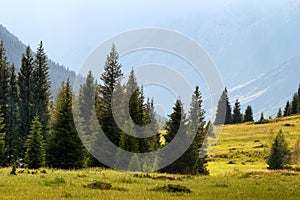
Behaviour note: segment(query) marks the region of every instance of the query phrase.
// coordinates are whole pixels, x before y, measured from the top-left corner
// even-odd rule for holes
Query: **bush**
[[[178,185],[169,184],[161,187],[156,187],[152,189],[149,190],[151,191],[165,192],[178,193],[191,193],[191,190],[188,188],[184,186]]]

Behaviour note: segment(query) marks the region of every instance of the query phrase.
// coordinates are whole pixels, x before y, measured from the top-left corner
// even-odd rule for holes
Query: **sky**
[[[27,45],[35,49],[41,40],[44,42],[46,51],[49,58],[73,70],[78,71],[80,67],[91,51],[104,41],[114,36],[119,33],[133,29],[144,27],[151,27],[158,26],[168,21],[172,20],[181,19],[193,15],[202,15],[213,14],[231,2],[231,0],[190,0],[186,1],[178,0],[153,0],[149,1],[133,0],[122,1],[120,0],[100,1],[94,0],[63,0],[54,0],[50,1],[30,0],[23,1],[15,0],[6,0],[1,2],[0,23]]]

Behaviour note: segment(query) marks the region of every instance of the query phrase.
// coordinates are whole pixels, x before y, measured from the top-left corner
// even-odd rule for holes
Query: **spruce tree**
[[[291,108],[290,103],[291,102],[287,101],[284,111],[284,115],[285,117],[290,115],[291,113]]]
[[[235,104],[233,111],[232,120],[232,121],[234,124],[241,123],[242,123],[243,119],[242,121],[242,116],[241,112],[240,103],[237,98]]]
[[[5,134],[6,136],[5,127],[3,114],[1,110],[1,105],[0,107],[0,166],[3,166],[5,163],[6,162],[5,157],[6,152],[5,143]]]
[[[33,100],[35,96],[33,92],[33,59],[30,47],[29,46],[26,48],[26,52],[22,55],[22,63],[18,76],[18,82],[17,80],[19,91],[19,101],[20,123],[20,152],[19,150],[20,157],[23,157],[25,152],[25,148],[24,146],[26,138],[29,133],[32,119],[33,119]]]
[[[84,155],[83,146],[77,132],[74,122],[72,111],[72,91],[69,80],[65,83],[62,83],[62,86],[58,94],[57,99],[54,110],[52,115],[51,124],[51,133],[50,131],[48,142],[46,154],[46,159],[48,166],[56,168],[69,169],[78,168],[82,168],[84,163]]]
[[[188,132],[189,136],[194,134],[195,136],[191,145],[187,151],[186,152],[184,156],[188,157],[187,167],[188,166],[190,166],[190,173],[193,174],[202,174],[206,175],[210,173],[209,172],[207,168],[207,156],[201,157],[200,159],[200,154],[201,152],[202,156],[206,154],[204,141],[206,134],[204,116],[205,112],[203,108],[202,107],[202,103],[203,103],[201,94],[198,86],[197,86],[192,96],[192,100],[190,104],[190,108],[188,120]]]
[[[170,143],[172,140],[176,135],[177,131],[178,131],[181,124],[181,122],[186,122],[187,120],[183,110],[183,106],[181,100],[177,99],[175,104],[173,108],[173,113],[169,116],[170,120],[166,122],[166,127],[167,133],[165,136],[166,143]]]
[[[139,88],[135,75],[133,68],[130,73],[130,75],[128,81],[126,85],[126,91],[127,99],[129,96],[129,113],[134,123],[139,126],[143,126],[143,122],[144,108],[143,109],[144,103],[144,98],[143,91]]]
[[[45,159],[44,142],[42,134],[42,125],[39,120],[39,116],[35,116],[33,120],[31,125],[31,129],[29,134],[27,137],[25,146],[26,148],[25,159],[26,167],[30,169],[39,169],[44,163]]]
[[[93,111],[95,109],[97,92],[96,94],[96,85],[95,79],[91,71],[89,71],[85,81],[80,87],[79,92],[78,101],[78,105],[79,113],[77,117],[80,118],[81,124],[82,124],[81,129],[82,134],[81,137],[84,141],[87,146],[87,149],[90,149],[92,145],[92,141],[96,138],[94,138],[94,132],[95,134],[94,127],[97,125],[94,123],[99,123],[98,121],[93,123],[92,119]],[[87,159],[88,166],[92,167],[101,166],[98,160],[91,155],[88,151],[85,151],[85,156]]]
[[[127,83],[125,87],[126,91],[125,94],[125,98],[129,98],[129,105],[124,105],[129,107],[129,113],[131,118],[129,119],[124,118],[125,124],[126,130],[131,132],[131,135],[125,132],[122,132],[120,136],[120,142],[119,147],[127,151],[134,152],[139,152],[139,141],[137,137],[135,137],[137,134],[137,126],[135,125],[141,125],[141,123],[140,112],[138,113],[140,110],[139,92],[139,88],[136,79],[133,69],[132,69]],[[133,123],[130,123],[132,119]]]
[[[263,121],[264,119],[264,114],[265,113],[261,112],[260,121]]]
[[[144,130],[145,132],[144,126],[150,121],[147,119],[145,119],[150,117],[148,111],[151,111],[149,106],[149,110],[146,110],[146,107],[144,103],[144,99],[143,88],[140,88],[138,85],[135,74],[133,68],[130,73],[129,78],[125,87],[126,91],[125,92],[125,98],[130,100],[129,101],[129,105],[127,105],[129,108],[130,119],[124,119],[126,122],[126,120],[131,121],[132,119],[133,124],[126,126],[130,126],[132,127],[126,130],[131,130],[136,133],[141,133],[145,134]],[[146,152],[151,151],[150,148],[151,137],[147,138],[132,138],[132,136],[125,136],[123,135],[127,133],[122,133],[121,140],[121,142],[125,138],[129,139],[132,143],[137,143],[137,145],[132,145],[135,146],[133,147],[138,146],[138,152]],[[148,132],[151,130],[147,130],[147,134],[152,135],[155,133]]]
[[[293,98],[291,104],[291,114],[297,114],[298,112],[298,95],[296,92],[293,96]]]
[[[115,122],[113,116],[111,107],[112,97],[114,91],[118,81],[122,78],[123,74],[121,70],[122,66],[119,62],[119,55],[116,50],[115,45],[113,45],[111,51],[108,56],[104,68],[104,73],[100,76],[101,82],[99,88],[97,102],[96,101],[97,109],[96,107],[97,116],[103,131],[110,140],[112,142],[116,145],[119,145],[120,139],[120,131]],[[96,140],[96,144],[98,143]]]
[[[96,86],[95,79],[91,71],[90,70],[86,78],[85,83],[80,86],[79,95],[79,104],[80,116],[83,120],[83,127],[86,129],[82,131],[86,132],[84,133],[89,133],[90,131],[88,130],[89,124],[92,114],[95,104],[95,95]]]
[[[147,99],[144,110],[143,123],[146,127],[144,128],[145,134],[150,136],[147,138],[140,139],[139,143],[140,147],[140,153],[147,152],[151,152],[156,150],[160,147],[159,140],[160,139],[159,134],[159,130],[158,123],[156,117],[156,113],[154,107],[154,100],[152,99]]]
[[[170,143],[174,138],[177,134],[183,135],[186,134],[187,130],[187,124],[186,126],[187,121],[186,116],[184,112],[182,102],[179,100],[177,100],[173,108],[173,112],[170,116],[169,114],[170,119],[166,124],[167,135],[166,133],[165,138],[166,144]],[[161,168],[161,172],[166,173],[182,174],[186,174],[190,172],[191,168],[191,166],[186,166],[188,165],[188,161],[190,158],[184,155],[183,155],[178,158],[178,159],[168,166],[162,169]],[[177,149],[173,151],[180,150],[181,146],[179,144],[178,149]],[[185,140],[181,142],[185,143]]]
[[[10,68],[9,90],[8,97],[9,95],[8,108],[8,118],[6,140],[7,152],[8,164],[12,164],[17,158],[19,154],[17,153],[21,151],[20,146],[23,144],[20,144],[19,135],[19,123],[18,118],[19,120],[18,98],[17,77],[16,78],[15,68],[13,64]]]
[[[280,130],[277,135],[271,148],[270,154],[268,158],[267,164],[269,165],[268,169],[283,169],[286,164],[289,164],[290,158],[290,152],[288,148],[288,146],[285,140],[284,134],[283,134],[282,130]]]
[[[218,103],[217,109],[215,122],[214,123],[215,125],[226,124],[231,124],[232,122],[232,118],[230,102],[229,101],[227,89],[225,87],[225,90],[223,91]]]
[[[250,122],[254,121],[253,116],[253,111],[251,106],[249,105],[248,105],[245,111],[244,122]]]
[[[7,124],[8,122],[8,116],[7,105],[9,102],[8,92],[9,88],[9,69],[5,51],[2,40],[1,42],[0,40],[0,106],[2,107],[2,111],[4,119],[4,123]],[[5,128],[6,130],[6,127]]]
[[[129,113],[131,118],[129,119],[124,118],[125,124],[126,130],[131,132],[131,135],[125,132],[122,132],[120,138],[120,142],[119,147],[127,151],[134,152],[139,152],[139,139],[135,136],[137,135],[137,131],[139,131],[138,126],[142,126],[143,108],[142,110],[143,104],[144,103],[140,101],[140,92],[136,79],[133,69],[132,69],[127,83],[125,87],[126,91],[125,94],[125,98],[130,100],[129,101],[129,105],[124,105],[129,107]],[[132,119],[133,123],[130,123]]]
[[[282,116],[282,112],[281,108],[279,108],[277,114],[277,118],[281,118]]]
[[[43,137],[45,137],[49,118],[49,113],[48,106],[49,108],[50,89],[50,85],[49,68],[47,64],[47,57],[45,52],[44,49],[42,41],[41,41],[38,48],[37,49],[34,60],[33,65],[32,79],[33,83],[32,91],[34,95],[33,102],[33,109],[32,114],[34,115],[38,115],[43,128],[42,133]]]

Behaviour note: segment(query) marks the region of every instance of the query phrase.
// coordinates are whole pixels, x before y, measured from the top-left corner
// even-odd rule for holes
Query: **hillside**
[[[216,145],[209,154],[210,161],[209,164],[211,175],[216,175],[241,171],[266,170],[267,168],[266,159],[269,154],[270,149],[274,139],[279,130],[282,129],[285,134],[286,140],[292,152],[295,148],[296,140],[300,138],[300,115],[293,116],[271,120],[271,122],[267,124],[261,124],[247,123],[236,125],[225,125]]]
[[[6,50],[6,55],[9,62],[15,64],[17,70],[19,70],[21,63],[21,57],[25,50],[26,49],[26,45],[21,42],[18,38],[8,31],[5,27],[0,24],[0,40],[2,40],[4,45],[4,47]],[[55,62],[50,59],[48,59],[49,72],[51,80],[51,91],[54,96],[55,96],[59,89],[61,85],[61,82],[66,80],[69,78],[72,82],[74,81],[76,76],[75,72],[74,72],[63,66],[62,66]],[[36,50],[35,49],[31,47],[34,52]]]

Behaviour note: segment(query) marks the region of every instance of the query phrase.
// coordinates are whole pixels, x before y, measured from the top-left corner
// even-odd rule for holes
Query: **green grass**
[[[122,200],[131,199],[192,199],[190,200],[200,199],[296,199],[300,196],[300,186],[299,188],[300,177],[299,173],[290,172],[286,171],[272,172],[266,170],[253,172],[232,172],[225,175],[213,176],[193,176],[167,175],[176,178],[181,176],[184,180],[155,180],[151,178],[147,178],[135,177],[136,173],[120,172],[112,170],[89,169],[83,170],[73,171],[55,170],[47,169],[48,174],[32,174],[24,173],[13,176],[9,175],[10,168],[0,169],[0,199],[7,200],[22,199],[26,200],[39,199],[98,199],[118,199]],[[156,191],[150,191],[155,188],[164,186],[169,184],[178,185],[191,189],[191,193],[172,193]],[[84,186],[96,180],[112,184],[112,189],[108,190],[92,189]],[[150,173],[151,177],[159,176],[162,174]]]
[[[300,136],[300,115],[271,120],[270,123],[264,124],[247,123],[236,125],[228,125],[224,126],[223,130],[218,140],[216,145],[209,154],[209,168],[212,176],[217,175],[223,175],[235,171],[240,171],[245,172],[253,170],[263,170],[267,168],[266,159],[269,154],[271,146],[276,135],[281,128],[285,134],[285,137],[291,151],[293,151],[297,140]],[[230,161],[236,164],[226,164],[230,162]]]
[[[146,199],[152,200],[159,199],[188,199],[192,200],[205,199],[298,199],[300,195],[300,173],[291,171],[268,171],[265,159],[268,154],[274,137],[280,128],[286,133],[286,139],[291,149],[293,149],[295,143],[300,134],[300,116],[294,116],[274,121],[271,123],[258,125],[250,124],[233,125],[225,126],[216,146],[209,154],[210,161],[208,166],[211,174],[210,176],[199,176],[173,175],[153,173],[145,174],[139,173],[121,172],[113,170],[105,170],[96,168],[73,171],[67,170],[61,170],[45,169],[48,173],[41,173],[41,169],[35,174],[27,173],[27,171],[13,175],[9,175],[11,168],[0,168],[0,200],[14,200],[67,199],[92,199],[116,200],[137,199],[135,200]],[[170,193],[155,189],[158,188],[166,188],[169,184],[182,186],[191,190],[191,193]],[[112,186],[110,190],[93,189],[85,186],[97,182],[102,182],[111,184]],[[154,178],[159,176],[166,176],[174,178],[176,180],[156,180]],[[287,127],[286,123],[292,125]]]

